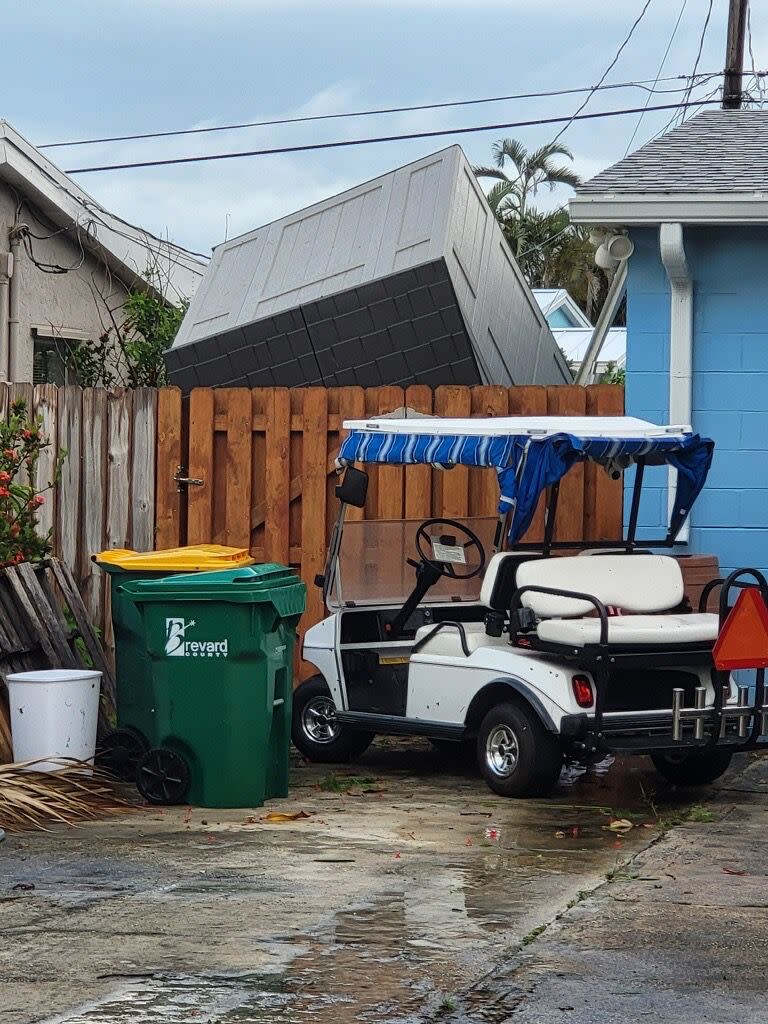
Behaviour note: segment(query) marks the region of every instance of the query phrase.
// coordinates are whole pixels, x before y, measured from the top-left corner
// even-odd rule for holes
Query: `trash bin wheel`
[[[149,749],[149,744],[145,737],[139,730],[129,727],[115,729],[104,736],[99,745],[96,757],[96,762],[98,766],[122,781],[133,782],[139,764]]]
[[[139,763],[136,775],[136,785],[141,795],[150,803],[162,805],[171,805],[183,802],[190,784],[190,771],[187,761],[177,752],[167,748],[159,747],[148,751]]]

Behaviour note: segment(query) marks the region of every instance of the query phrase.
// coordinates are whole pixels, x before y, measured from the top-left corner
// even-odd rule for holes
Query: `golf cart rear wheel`
[[[122,781],[133,782],[140,762],[149,750],[149,743],[140,731],[131,727],[117,728],[106,735],[101,741],[97,750],[96,763],[101,768]]]
[[[490,788],[499,795],[513,797],[545,796],[550,792],[558,780],[563,765],[563,753],[557,738],[546,730],[533,710],[521,703],[508,702],[495,705],[489,710],[482,721],[477,738],[477,757],[480,770]]]
[[[149,750],[138,766],[136,777],[136,785],[141,795],[150,803],[160,805],[173,805],[183,802],[189,788],[190,778],[190,771],[186,760],[174,750],[160,747]]]
[[[358,731],[339,723],[336,717],[336,707],[327,684],[322,676],[316,675],[305,681],[295,690],[293,695],[292,740],[297,749],[310,761],[322,763],[343,763],[351,761],[362,754],[372,742],[374,734],[367,731]]]
[[[650,755],[654,765],[658,772],[672,784],[684,787],[692,787],[709,784],[722,776],[729,767],[732,757],[731,751],[720,749],[685,753],[659,753]]]

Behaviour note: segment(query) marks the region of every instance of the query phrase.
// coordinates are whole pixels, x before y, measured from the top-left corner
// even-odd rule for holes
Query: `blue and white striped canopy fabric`
[[[500,486],[499,514],[513,510],[509,541],[516,542],[530,525],[541,492],[562,478],[576,462],[589,460],[623,469],[643,458],[648,465],[669,464],[678,469],[678,485],[669,529],[673,536],[678,533],[705,481],[711,462],[714,442],[682,428],[661,427],[628,417],[599,418],[595,417],[520,417],[503,419],[443,420],[434,418],[358,421],[343,424],[351,430],[341,446],[339,465],[361,462],[400,464],[430,464],[444,468],[461,465],[495,468]]]

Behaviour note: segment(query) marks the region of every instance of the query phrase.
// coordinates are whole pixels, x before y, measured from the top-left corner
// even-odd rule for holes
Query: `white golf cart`
[[[349,422],[337,465],[346,473],[336,492],[341,504],[323,576],[318,577],[330,615],[305,633],[303,655],[320,672],[295,689],[292,741],[309,760],[341,763],[362,754],[376,734],[419,735],[457,750],[472,744],[482,773],[493,791],[510,796],[544,795],[554,786],[565,760],[592,763],[611,753],[649,753],[659,771],[671,781],[692,785],[711,782],[726,770],[733,752],[768,742],[763,670],[758,671],[754,697],[714,667],[712,652],[734,588],[753,586],[768,600],[766,580],[751,569],[711,583],[698,611],[692,611],[685,597],[680,566],[674,558],[648,550],[671,547],[705,481],[714,443],[680,427],[662,427],[627,417],[452,419],[384,418]],[[412,521],[344,521],[347,507],[364,507],[369,477],[354,462],[404,465],[422,463],[448,470],[458,464],[496,469],[501,493],[498,517]],[[580,539],[553,539],[560,480],[573,466],[590,459],[616,478],[633,466],[635,478],[625,539],[586,546]],[[674,505],[666,538],[637,545],[636,532],[645,467],[668,465],[677,469]],[[534,547],[521,543],[543,491],[548,493],[544,541]],[[720,585],[720,615],[706,612],[706,596]]]

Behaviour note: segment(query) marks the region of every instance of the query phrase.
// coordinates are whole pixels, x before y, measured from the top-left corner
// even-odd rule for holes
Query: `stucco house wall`
[[[19,321],[20,359],[15,377],[17,381],[32,381],[35,342],[44,346],[57,338],[74,341],[97,338],[111,323],[109,310],[113,309],[120,321],[120,308],[128,292],[127,288],[115,274],[109,273],[103,261],[80,246],[65,232],[58,233],[50,221],[38,219],[29,205],[23,204],[17,220],[26,224],[35,235],[54,237],[30,239],[33,256],[39,262],[73,269],[66,273],[46,273],[33,264],[23,246],[19,248],[13,274],[18,276],[18,305],[16,313]],[[19,194],[0,181],[0,238],[5,239],[14,223]]]

